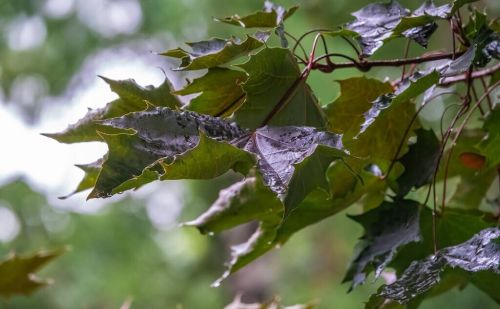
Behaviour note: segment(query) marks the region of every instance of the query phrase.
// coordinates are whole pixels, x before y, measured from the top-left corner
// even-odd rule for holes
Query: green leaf
[[[178,95],[187,95],[199,93],[199,96],[190,100],[189,104],[184,108],[198,113],[216,116],[221,116],[225,117],[229,116],[244,102],[245,96],[240,84],[248,78],[244,72],[223,68],[216,67],[208,70],[207,74],[195,80],[184,88],[174,93]]]
[[[413,262],[404,272],[398,280],[391,284],[382,286],[378,291],[378,295],[387,298],[398,301],[400,303],[406,303],[418,295],[426,292],[439,282],[441,273],[446,267],[459,268],[469,272],[475,272],[487,270],[500,275],[500,244],[494,241],[500,237],[500,230],[496,228],[489,228],[482,231],[475,235],[469,240],[456,246],[448,247],[440,250],[435,254],[430,256],[423,260]]]
[[[96,161],[88,164],[75,165],[82,170],[85,174],[83,178],[75,190],[69,194],[59,198],[61,199],[65,199],[75,194],[86,190],[94,187],[100,171],[102,167],[103,159],[100,159]]]
[[[483,129],[488,133],[485,139],[478,143],[476,147],[480,152],[482,154],[486,157],[487,167],[493,168],[500,164],[500,108],[496,108],[487,118],[484,123]]]
[[[379,166],[382,170],[386,168],[393,159],[397,159],[407,151],[407,145],[404,140],[409,138],[413,135],[412,131],[418,127],[418,122],[414,122],[409,129],[410,134],[406,136],[404,134],[415,114],[415,106],[409,102],[405,102],[402,104],[393,104],[392,100],[381,97],[372,103],[372,107],[364,114],[365,121],[361,126],[361,130],[359,134],[350,141],[344,140],[345,147],[350,151],[352,155],[365,158]],[[404,145],[396,158],[396,153],[402,140]]]
[[[340,84],[340,94],[335,101],[325,107],[325,112],[328,119],[328,129],[333,132],[344,134],[344,139],[351,139],[358,134],[364,121],[364,115],[370,108],[374,100],[381,95],[392,91],[392,86],[388,83],[384,83],[375,79],[363,77],[354,77],[348,79],[336,81]]]
[[[312,93],[310,88],[300,76],[300,70],[294,57],[288,49],[276,48],[265,48],[252,56],[248,62],[240,65],[248,74],[250,78],[242,85],[246,95],[246,100],[242,107],[235,112],[235,120],[243,127],[254,129],[266,124],[276,126],[294,125],[299,126],[309,126],[323,128],[325,124],[324,116],[316,98]],[[282,107],[267,123],[263,123],[279,103],[283,103]]]
[[[450,16],[456,12],[459,9],[465,5],[471,3],[479,1],[477,0],[454,0],[452,4],[451,14],[450,12],[449,16]]]
[[[253,155],[230,144],[207,137],[205,133],[201,132],[199,141],[196,147],[176,156],[174,162],[168,163],[164,161],[159,161],[165,172],[160,178],[161,180],[174,179],[211,179],[219,176],[231,169],[244,175],[246,175],[255,164],[255,159]]]
[[[196,219],[182,224],[188,226],[194,226],[200,230],[202,234],[217,233],[235,227],[242,224],[256,220],[270,221],[262,218],[269,216],[276,221],[276,216],[283,217],[278,214],[283,213],[283,205],[277,197],[263,182],[261,178],[255,177],[250,177],[236,183],[225,189],[220,191],[219,197],[208,210]]]
[[[152,86],[140,87],[133,79],[121,80],[114,80],[101,76],[100,76],[110,87],[112,91],[116,93],[122,100],[127,101],[129,105],[134,104],[144,107],[144,102],[146,102],[153,106],[168,107],[172,109],[177,109],[180,105],[178,98],[170,94],[170,92],[172,87],[167,79],[157,88]],[[124,111],[120,111],[118,107],[114,106],[118,109],[108,116],[110,118],[125,114],[128,110],[124,114]]]
[[[164,52],[162,55],[181,59],[181,66],[176,70],[196,70],[212,68],[225,64],[237,58],[248,55],[251,51],[263,46],[269,35],[260,35],[256,38],[252,36],[247,35],[246,39],[242,42],[237,38],[232,38],[227,40],[215,38],[208,41],[193,42],[185,43],[191,47],[191,53],[180,48]]]
[[[402,245],[420,240],[419,213],[419,203],[409,200],[397,200],[393,202],[385,202],[378,207],[360,215],[349,217],[359,223],[364,227],[365,232],[357,246],[357,251],[344,279],[344,282],[348,281],[352,281],[351,289],[363,283],[370,271],[371,267],[375,268],[375,276],[378,277],[395,255],[396,250]]]
[[[430,72],[420,72],[418,71],[407,77],[400,82],[395,90],[387,93],[385,93],[373,101],[373,106],[370,111],[367,112],[365,118],[365,123],[362,127],[371,124],[372,115],[377,116],[379,110],[384,109],[389,106],[396,106],[407,102],[415,98],[437,84],[440,78],[440,74],[435,70],[431,70]]]
[[[259,226],[256,231],[247,242],[236,246],[232,247],[232,258],[228,265],[228,270],[215,284],[219,283],[232,273],[246,265],[256,258],[269,250],[269,246],[274,239],[277,227],[282,221],[284,209],[282,203],[272,191],[266,186],[265,186],[260,178],[251,177],[239,182],[220,192],[219,197],[210,208],[209,210],[193,221],[185,223],[185,225],[194,226],[198,228],[202,233],[215,233],[232,228],[238,225],[255,220],[260,222]]]
[[[418,188],[428,183],[431,179],[437,165],[437,161],[441,148],[440,143],[435,134],[432,130],[420,129],[416,131],[417,135],[417,142],[409,146],[409,151],[399,160],[404,167],[404,172],[397,180],[398,189],[397,192],[399,197],[404,197],[413,187]]]
[[[173,161],[176,156],[196,146],[199,141],[199,130],[204,131],[207,136],[222,141],[229,141],[246,133],[236,125],[213,117],[189,112],[178,113],[167,108],[155,108],[147,111],[131,113],[121,117],[105,120],[103,124],[116,128],[131,131],[136,133],[130,133],[112,135],[108,134],[100,134],[108,145],[109,151],[93,190],[89,196],[90,198],[110,196],[115,188],[127,181],[142,174],[143,170],[161,159],[166,162]]]
[[[430,72],[420,72],[418,71],[406,78],[401,81],[396,90],[392,99],[392,105],[400,104],[406,102],[415,98],[438,83],[440,78],[440,74],[435,70],[431,70]]]
[[[255,164],[255,159],[251,154],[225,142],[219,141],[208,137],[201,131],[199,141],[195,147],[175,156],[172,163],[172,158],[162,158],[145,168],[140,175],[127,180],[113,189],[111,194],[115,194],[130,190],[136,190],[149,183],[157,180],[180,179],[211,179],[219,176],[231,169],[236,172],[246,175]]]
[[[361,180],[353,174],[352,170],[337,160],[327,173],[330,185],[330,194],[321,189],[317,189],[313,191],[301,202],[299,206],[286,217],[278,224],[273,223],[268,225],[269,229],[265,230],[258,230],[251,238],[251,242],[247,243],[245,252],[245,264],[247,264],[271,250],[284,244],[293,234],[310,225],[318,222],[341,211],[354,203],[367,193],[375,191],[384,190],[387,188],[386,182],[368,172],[362,171],[360,173]],[[241,200],[251,200],[254,196],[251,194],[241,194]],[[241,220],[238,224],[249,221],[247,220]],[[233,220],[236,220],[237,216],[233,216]]]
[[[96,141],[103,141],[96,131],[110,134],[123,133],[123,130],[113,128],[102,125],[98,122],[107,119],[122,116],[131,112],[142,111],[146,109],[149,105],[166,107],[177,109],[180,105],[178,98],[170,93],[171,89],[171,85],[167,79],[157,88],[152,86],[141,87],[132,79],[126,80],[116,81],[101,77],[110,85],[113,91],[120,96],[119,98],[109,103],[103,108],[88,111],[84,118],[80,119],[77,123],[71,125],[61,133],[43,134],[56,140],[62,143],[72,143]]]
[[[386,181],[363,169],[359,170],[355,169],[358,175],[354,174],[352,168],[356,168],[349,163],[345,164],[336,160],[327,172],[327,176],[330,187],[329,193],[318,189],[310,193],[298,207],[286,217],[286,221],[279,227],[277,239],[275,240],[276,244],[283,244],[296,232],[310,225],[318,222],[343,210],[352,205],[366,195],[375,192],[385,192],[387,185]]]
[[[19,256],[15,254],[12,254],[2,261],[0,261],[0,296],[6,297],[6,298],[17,295],[28,295],[40,288],[48,285],[52,283],[52,280],[41,279],[34,274],[47,263],[63,254],[66,250],[58,250],[49,252],[41,251],[29,256]]]
[[[402,102],[398,99],[394,105],[393,97],[381,96],[393,90],[390,84],[363,77],[358,77],[340,81],[341,89],[339,97],[332,103],[325,108],[328,119],[329,130],[335,132],[343,132],[343,142],[345,147],[352,155],[378,165],[382,168],[387,167],[389,163],[394,157],[399,144],[404,137],[404,133],[415,113],[414,106],[408,102]],[[404,146],[400,154],[401,156],[407,151]],[[400,94],[405,98],[412,97],[404,93]],[[412,129],[418,125],[413,124]],[[383,97],[388,100],[382,101]]]
[[[284,20],[293,15],[298,8],[298,6],[294,6],[288,9],[286,9],[269,1],[265,1],[263,10],[256,12],[246,16],[241,17],[238,15],[234,15],[229,17],[221,18],[217,18],[214,20],[221,22],[246,28],[274,28],[279,26]]]
[[[485,271],[481,271],[469,276],[470,281],[477,287],[488,295],[500,305],[500,293],[498,293],[498,287],[500,283],[500,277],[498,273],[491,272]]]
[[[449,161],[448,174],[448,178],[459,177],[459,182],[455,191],[447,204],[452,207],[471,209],[479,209],[486,201],[486,193],[497,176],[497,172],[495,166],[489,167],[485,165],[486,158],[481,155],[476,146],[484,140],[485,134],[482,130],[472,130],[464,129],[454,148],[446,151],[442,157]],[[444,168],[441,168],[438,176],[438,180],[444,180]],[[451,151],[451,158],[449,158]]]

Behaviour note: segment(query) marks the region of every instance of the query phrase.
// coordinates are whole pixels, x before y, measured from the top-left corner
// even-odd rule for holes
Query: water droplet
[[[218,287],[221,285],[221,279],[216,280],[213,284],[212,282],[211,287],[217,288]]]
[[[374,102],[373,100],[373,105],[378,109],[384,109],[390,106],[390,105],[392,101],[395,96],[393,93],[389,93],[379,96]]]

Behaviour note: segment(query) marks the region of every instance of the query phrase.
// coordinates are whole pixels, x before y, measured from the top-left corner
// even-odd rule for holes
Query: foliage
[[[470,1],[456,1],[438,8],[430,0],[412,12],[395,2],[371,4],[354,13],[355,20],[339,28],[308,32],[297,39],[285,31],[284,22],[297,8],[286,9],[266,1],[264,10],[245,17],[236,15],[218,20],[236,26],[262,29],[241,39],[235,37],[188,43],[189,50],[179,48],[166,51],[162,55],[180,59],[178,70],[209,70],[180,90],[172,90],[167,80],[158,88],[143,88],[130,81],[105,80],[119,97],[102,109],[93,110],[62,133],[45,134],[65,144],[99,140],[107,143],[109,152],[103,159],[85,167],[86,176],[75,192],[93,186],[89,198],[106,197],[142,186],[152,181],[171,179],[212,179],[232,169],[244,178],[223,191],[208,211],[186,225],[196,226],[202,233],[216,233],[253,221],[259,222],[257,229],[247,242],[234,247],[228,269],[214,285],[275,247],[282,245],[296,232],[356,204],[362,203],[366,212],[352,218],[365,227],[365,234],[346,277],[354,287],[361,284],[374,268],[377,277],[390,265],[397,270],[398,280],[381,288],[368,304],[371,308],[383,306],[392,300],[415,307],[436,289],[446,290],[464,281],[472,283],[498,301],[498,293],[490,288],[498,284],[498,229],[488,228],[498,224],[498,215],[483,206],[498,169],[498,99],[493,92],[500,83],[493,75],[498,73],[498,25],[470,6],[470,24],[464,25],[460,13]],[[390,83],[363,76],[340,80],[341,93],[334,102],[323,107],[306,81],[313,70],[328,73],[347,68],[367,72],[378,67],[401,67],[403,73]],[[450,28],[454,50],[448,53],[436,52],[413,58],[374,60],[368,58],[391,39],[405,37],[425,47],[440,22]],[[465,82],[465,89],[457,87],[450,93],[458,97],[458,108],[451,120],[441,117],[447,128],[441,132],[419,128],[426,125],[420,116],[422,110],[442,94],[437,90]],[[328,52],[326,37],[348,41],[355,56]],[[473,274],[468,277],[460,273],[456,280],[440,281],[442,271],[449,265]],[[447,196],[447,183],[454,176],[469,194],[460,198],[461,190]],[[306,35],[316,33],[310,52],[302,56],[296,53]],[[178,95],[201,93],[183,105]],[[476,81],[483,81],[483,92],[476,91]],[[317,56],[320,43],[324,43],[325,54]],[[471,163],[470,158],[483,158],[482,163]],[[416,67],[433,62],[432,69]],[[492,176],[476,181],[479,174]],[[337,62],[336,58],[346,58],[349,62]],[[472,118],[477,118],[481,125],[473,124]],[[432,213],[428,203],[432,195]],[[417,98],[424,93],[422,104]],[[473,142],[467,137],[474,132]],[[272,46],[273,39],[279,46]]]
[[[34,273],[47,263],[61,255],[65,251],[61,250],[60,251],[48,252],[41,251],[29,256],[19,256],[15,254],[11,254],[7,258],[0,262],[0,295],[4,297],[10,297],[17,294],[22,294],[27,295],[42,287],[51,283],[51,280],[43,279],[38,278]]]

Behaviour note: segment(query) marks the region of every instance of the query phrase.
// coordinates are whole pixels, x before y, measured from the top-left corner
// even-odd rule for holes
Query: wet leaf
[[[284,20],[293,15],[298,8],[298,6],[294,6],[288,9],[286,9],[282,6],[274,4],[270,1],[265,1],[263,9],[249,15],[241,17],[239,15],[235,15],[228,17],[214,19],[217,21],[234,25],[246,28],[274,28],[279,26]]]
[[[356,136],[359,132],[364,121],[364,113],[368,111],[372,105],[372,103],[378,96],[392,91],[391,85],[374,79],[363,77],[354,77],[348,79],[336,81],[340,84],[340,95],[335,101],[325,107],[325,112],[328,118],[328,122],[329,130],[336,133],[342,133],[346,139]]]
[[[470,18],[469,23],[464,27],[464,31],[471,44],[475,47],[474,64],[479,67],[483,67],[489,63],[493,57],[493,59],[500,59],[500,33],[491,28],[495,26],[494,23],[489,23],[486,15],[478,11],[474,11]]]
[[[59,198],[61,199],[65,199],[75,194],[86,190],[94,187],[100,171],[102,167],[103,159],[100,159],[96,161],[88,164],[75,165],[79,168],[85,173],[83,178],[80,182],[76,189],[71,193],[67,195]]]
[[[174,92],[178,95],[200,94],[195,98],[191,99],[189,103],[185,108],[198,113],[216,116],[221,116],[225,117],[229,116],[244,102],[245,98],[243,90],[240,85],[248,78],[244,72],[223,68],[216,67],[208,70],[207,74],[201,77],[196,79],[181,90]]]
[[[370,56],[377,50],[387,41],[391,39],[403,36],[412,39],[423,47],[427,47],[429,38],[437,28],[436,21],[450,18],[459,8],[468,3],[478,1],[476,0],[459,0],[455,1],[451,4],[447,4],[440,6],[436,6],[433,1],[425,1],[419,8],[412,12],[402,6],[396,1],[393,0],[386,3],[373,3],[351,14],[357,19],[345,25],[346,29],[353,31],[358,34],[358,41],[361,45],[364,56]],[[353,37],[352,34],[346,33],[345,35]]]
[[[297,208],[286,216],[267,221],[265,230],[262,223],[246,244],[236,248],[241,250],[233,251],[242,254],[234,255],[231,265],[246,265],[271,250],[284,244],[293,234],[310,225],[318,222],[343,210],[369,192],[383,190],[387,188],[386,182],[365,171],[360,172],[361,181],[344,163],[336,161],[327,173],[330,186],[330,194],[321,189],[314,190],[301,202]],[[212,227],[215,231],[220,226],[222,230],[239,224],[246,223],[257,219],[242,211],[237,213],[227,212],[226,216],[230,217],[234,225],[225,227],[222,220],[217,221],[217,226]],[[257,193],[242,190],[237,194],[240,201],[253,201]],[[253,213],[253,207],[257,211],[255,215],[267,220],[266,214],[259,215],[259,202],[254,202],[252,208],[247,210]],[[284,206],[276,204],[274,209],[280,209],[282,215]],[[228,195],[232,199],[236,198],[236,193]],[[224,274],[222,280],[229,275],[231,271]],[[264,197],[264,191],[257,195]],[[280,201],[274,195],[272,200]],[[266,186],[266,192],[272,193]],[[269,208],[268,204],[263,203],[262,205]],[[237,268],[232,267],[232,273]]]
[[[335,132],[344,132],[343,139],[344,146],[352,155],[367,161],[367,163],[375,163],[381,168],[386,168],[394,156],[407,126],[415,113],[414,106],[408,102],[400,102],[399,98],[393,105],[393,95],[387,96],[381,96],[393,90],[389,84],[375,80],[361,77],[341,81],[341,92],[339,97],[332,103],[325,108],[329,123],[329,130]],[[400,156],[406,152],[406,148],[403,147]],[[418,125],[414,123],[413,128]]]
[[[276,233],[276,229],[282,220],[284,211],[283,205],[277,197],[268,187],[263,184],[262,179],[251,177],[239,182],[220,192],[219,197],[210,208],[210,209],[195,220],[185,223],[185,225],[194,226],[198,228],[202,233],[216,233],[228,229],[247,222],[256,221],[260,222],[259,226],[255,232],[246,243],[241,244],[232,247],[232,256],[231,260],[228,264],[228,269],[218,281],[219,282],[223,280],[228,276],[249,263],[256,258],[269,250]]]
[[[400,278],[390,285],[385,285],[380,288],[378,294],[383,297],[395,300],[401,303],[406,303],[418,295],[426,292],[439,282],[441,273],[446,267],[459,268],[468,272],[475,272],[487,270],[500,275],[500,245],[497,241],[500,236],[500,230],[496,228],[490,228],[481,231],[469,240],[456,246],[448,247],[440,250],[435,254],[430,256],[423,260],[413,262],[404,272]]]
[[[429,38],[437,28],[436,20],[448,18],[452,8],[448,5],[445,5],[437,7],[433,1],[425,1],[419,8],[412,12],[410,16],[403,17],[399,23],[394,29],[392,35],[395,36],[402,35],[411,39],[412,39],[423,47],[427,47]]]
[[[246,175],[255,164],[255,159],[253,155],[234,146],[226,142],[216,140],[206,136],[205,132],[200,132],[200,137],[196,146],[180,154],[176,155],[173,159],[168,157],[159,159],[144,169],[140,175],[132,178],[124,182],[112,190],[111,194],[120,193],[132,189],[136,190],[144,185],[157,180],[188,179],[209,179],[217,177],[225,173],[230,170]]]
[[[418,71],[406,78],[402,80],[396,89],[393,96],[391,104],[395,105],[403,103],[413,99],[417,97],[438,83],[440,76],[438,72],[434,70],[429,71],[431,72],[420,72]]]
[[[170,163],[177,156],[196,146],[199,141],[200,129],[209,137],[221,141],[229,141],[246,133],[236,125],[216,118],[191,112],[185,112],[179,113],[167,108],[154,108],[147,111],[131,113],[122,117],[105,120],[103,124],[116,128],[126,130],[131,133],[117,134],[100,134],[108,145],[109,151],[93,190],[88,198],[105,197],[110,195],[116,187],[129,180],[142,174],[143,170],[160,159]]]
[[[399,160],[404,167],[404,172],[397,180],[398,190],[397,192],[399,197],[404,197],[413,187],[418,188],[428,183],[431,179],[436,167],[438,158],[440,151],[440,143],[432,130],[420,129],[416,131],[417,135],[417,139],[416,143],[409,146],[409,151]]]
[[[168,57],[181,58],[181,64],[177,70],[196,70],[212,68],[225,64],[237,58],[248,55],[251,51],[263,46],[267,36],[258,35],[258,38],[247,35],[246,39],[242,42],[237,38],[226,39],[212,39],[207,41],[193,42],[185,43],[191,48],[191,52],[180,48],[164,52],[161,54]]]
[[[270,127],[266,126],[257,130],[246,140],[237,144],[241,148],[256,155],[258,159],[257,165],[265,183],[274,192],[280,195],[284,200],[287,213],[293,210],[307,194],[317,187],[321,187],[328,192],[329,188],[325,173],[330,164],[335,160],[347,156],[343,149],[340,135],[327,132],[322,132],[310,127]]]
[[[396,250],[402,245],[420,240],[419,215],[419,203],[409,200],[398,200],[394,202],[385,202],[378,207],[363,214],[355,216],[350,216],[353,220],[361,224],[364,228],[364,234],[357,246],[357,251],[344,279],[344,281],[352,281],[351,290],[364,282],[372,267],[375,269],[375,276],[378,277],[395,255]]]
[[[383,45],[383,41],[391,36],[393,30],[399,23],[402,17],[409,15],[410,12],[395,1],[391,1],[387,3],[373,3],[351,14],[356,18],[353,22],[347,24],[345,27],[349,30],[356,32],[359,36],[358,40],[362,48],[363,55],[370,56]]]
[[[436,236],[438,248],[454,246],[461,244],[483,230],[488,228],[494,226],[495,222],[489,218],[488,214],[478,211],[466,210],[447,208],[445,213],[437,218],[436,231]],[[432,224],[432,210],[425,208],[421,211],[420,220],[420,229],[422,236],[422,242],[407,244],[398,251],[396,256],[389,266],[397,270],[398,277],[408,268],[413,261],[421,260],[434,253],[433,245]],[[441,281],[435,286],[427,292],[422,294],[411,301],[419,303],[424,299],[440,293],[447,286],[461,285],[462,286],[470,282],[494,298],[496,293],[487,288],[487,282],[492,282],[492,278],[483,274],[483,272],[472,274],[456,269],[446,269],[441,275]],[[498,281],[500,277],[495,275]]]
[[[28,295],[40,288],[48,285],[52,283],[52,281],[47,279],[42,279],[36,276],[36,272],[46,264],[63,254],[66,250],[60,250],[58,251],[41,251],[32,255],[26,256],[19,256],[15,254],[12,254],[2,261],[0,261],[0,296],[6,297],[6,298],[17,295]]]
[[[316,98],[309,87],[303,80],[299,80],[300,72],[298,65],[294,57],[288,49],[276,48],[265,48],[251,57],[249,61],[239,66],[246,71],[249,76],[247,81],[242,85],[246,95],[246,100],[242,107],[235,112],[235,121],[243,127],[254,129],[264,125],[264,121],[278,103],[284,101],[284,105],[267,124],[274,126],[285,126],[290,125],[323,128],[325,124],[324,116]]]
[[[457,75],[461,74],[465,72],[470,68],[473,63],[476,53],[476,47],[477,46],[473,45],[462,55],[458,58],[450,62],[441,68],[441,76],[445,77]]]
[[[390,96],[381,96],[372,103],[372,107],[364,114],[365,120],[361,127],[360,133],[350,141],[344,140],[345,147],[355,156],[365,158],[378,165],[383,170],[388,166],[393,159],[397,159],[406,153],[408,148],[407,143],[403,143],[403,147],[396,158],[396,155],[399,145],[404,138],[409,139],[413,134],[414,129],[418,128],[418,121],[412,124],[406,137],[404,135],[405,131],[415,114],[415,106],[409,102],[405,102],[401,104],[393,104],[394,97]]]
[[[484,123],[483,129],[488,133],[486,137],[476,146],[480,153],[486,157],[486,163],[488,167],[494,167],[500,164],[500,108],[496,108],[487,118]]]
[[[180,107],[180,102],[177,97],[171,94],[171,85],[167,79],[158,87],[149,86],[143,87],[136,84],[134,80],[121,80],[117,81],[102,77],[107,82],[115,93],[119,95],[119,98],[109,103],[103,108],[88,111],[84,118],[80,119],[77,123],[70,125],[64,132],[43,135],[53,138],[62,143],[72,143],[96,141],[103,141],[96,131],[110,134],[124,132],[121,130],[104,126],[99,121],[111,118],[122,116],[131,112],[142,111],[146,109],[148,105],[167,107],[174,109]]]

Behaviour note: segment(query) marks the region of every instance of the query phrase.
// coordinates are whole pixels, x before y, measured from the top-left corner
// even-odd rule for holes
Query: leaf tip
[[[213,282],[210,286],[210,287],[214,288],[218,288],[224,280],[228,278],[231,273],[230,270],[226,270],[222,275],[222,276]]]

